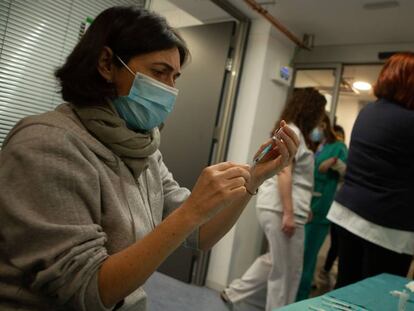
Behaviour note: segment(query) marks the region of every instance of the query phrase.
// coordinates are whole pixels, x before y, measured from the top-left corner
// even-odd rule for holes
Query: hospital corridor
[[[414,0],[0,0],[0,311],[410,311],[414,309]]]

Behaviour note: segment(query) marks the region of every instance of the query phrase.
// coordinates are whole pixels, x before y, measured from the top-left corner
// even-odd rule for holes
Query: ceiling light
[[[370,83],[362,81],[357,81],[353,83],[353,87],[358,90],[365,91],[371,90],[372,87]]]

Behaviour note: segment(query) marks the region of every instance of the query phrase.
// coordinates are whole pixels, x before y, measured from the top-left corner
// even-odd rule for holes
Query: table
[[[295,303],[281,308],[275,309],[272,311],[305,311],[310,310],[310,306],[329,311],[338,310],[322,304],[323,300],[322,297],[332,298],[340,300],[344,302],[359,306],[358,310],[381,311],[398,311],[398,304],[399,298],[395,297],[390,294],[390,291],[395,290],[402,291],[407,283],[411,281],[409,279],[389,274],[382,274],[369,278],[348,286],[332,291],[322,296]],[[414,293],[410,293],[410,298],[406,306],[406,311],[414,311]]]

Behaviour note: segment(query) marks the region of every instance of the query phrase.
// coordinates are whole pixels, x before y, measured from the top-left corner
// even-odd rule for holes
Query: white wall
[[[255,152],[262,142],[266,140],[285,103],[287,92],[287,87],[279,85],[271,81],[272,70],[278,70],[277,65],[281,63],[287,65],[293,56],[294,46],[273,30],[268,22],[262,19],[253,20],[248,43],[233,127],[229,148],[228,160],[244,163],[250,163]],[[233,279],[242,275],[260,252],[263,234],[257,221],[255,210],[255,198],[253,198],[234,227],[212,250],[206,284],[207,286],[220,290],[226,286]]]

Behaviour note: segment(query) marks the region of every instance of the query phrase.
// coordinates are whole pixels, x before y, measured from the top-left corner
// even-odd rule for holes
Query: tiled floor
[[[163,274],[156,272],[148,279],[144,287],[148,297],[148,311],[231,311],[263,311],[264,307],[265,296],[259,296],[257,301],[247,301],[236,305],[232,308],[223,303],[219,296],[218,292],[205,287],[197,286],[181,282]],[[262,303],[263,307],[259,307]]]
[[[219,293],[206,287],[202,287],[186,284],[159,273],[154,273],[146,283],[144,287],[148,295],[148,311],[195,311],[227,311],[231,309],[223,303],[219,297]],[[233,307],[231,311],[263,311],[266,298],[266,294],[264,290],[248,300]],[[329,244],[328,238],[323,245],[318,257],[317,269],[321,267],[325,260]],[[311,291],[311,296],[317,296],[329,291],[329,288],[322,288],[316,281],[316,287]],[[332,270],[332,284],[334,284],[337,271],[336,263]],[[413,277],[414,269],[414,264],[412,264],[409,276]]]

